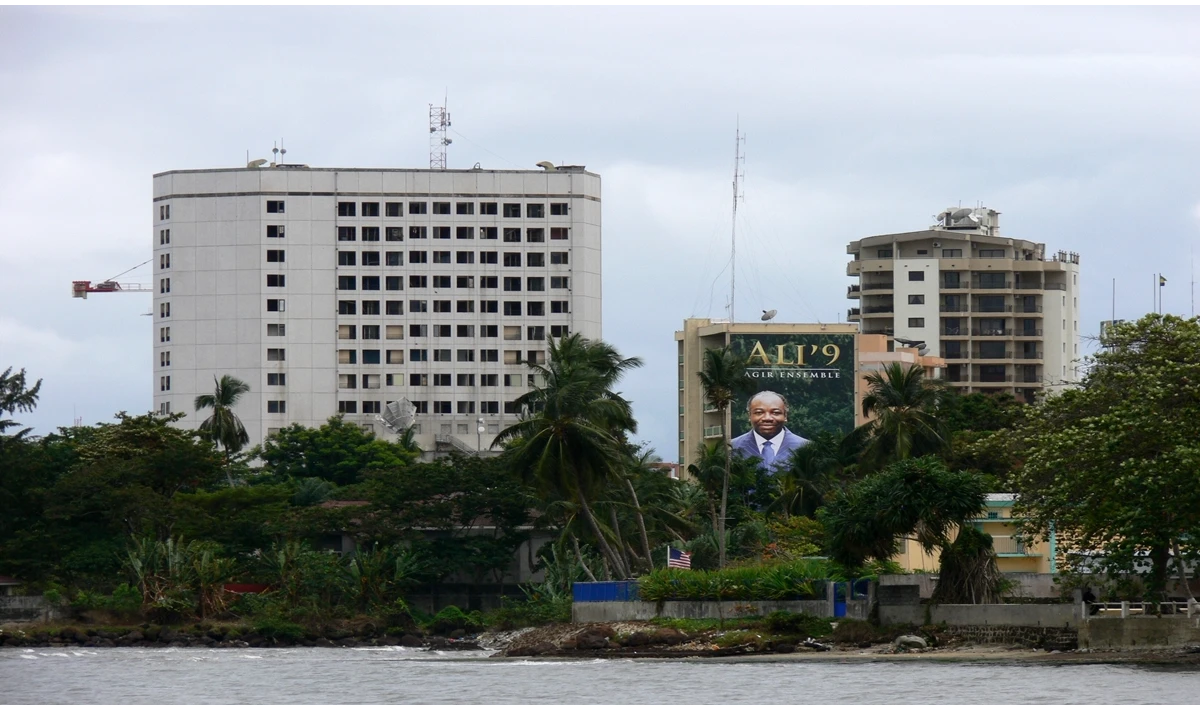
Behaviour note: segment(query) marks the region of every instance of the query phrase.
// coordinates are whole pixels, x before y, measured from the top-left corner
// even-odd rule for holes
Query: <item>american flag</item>
[[[681,569],[690,570],[691,566],[691,554],[687,552],[668,546],[668,552],[667,567],[679,568]]]

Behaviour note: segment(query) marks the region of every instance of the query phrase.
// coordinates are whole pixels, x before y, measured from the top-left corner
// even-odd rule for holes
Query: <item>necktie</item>
[[[772,445],[772,441],[768,440],[763,443],[762,454],[763,463],[768,466],[772,465],[775,458],[775,451]]]

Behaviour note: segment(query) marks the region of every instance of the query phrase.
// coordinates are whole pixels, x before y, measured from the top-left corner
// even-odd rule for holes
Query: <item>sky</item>
[[[428,163],[428,106],[449,97],[451,168],[534,168],[539,161],[585,165],[603,178],[603,335],[623,353],[646,361],[621,384],[640,422],[638,438],[672,460],[677,446],[677,363],[673,333],[687,316],[726,317],[735,131],[745,132],[744,201],[738,210],[737,319],[754,321],[763,309],[778,309],[781,322],[844,321],[849,240],[926,227],[944,206],[984,204],[1001,212],[1002,233],[1081,254],[1081,331],[1090,336],[1112,315],[1114,279],[1117,318],[1135,318],[1151,310],[1155,274],[1164,275],[1163,312],[1191,314],[1193,250],[1200,242],[1200,10],[1194,8],[486,8],[4,8],[0,8],[0,361],[44,380],[38,409],[17,419],[44,435],[79,418],[85,425],[150,410],[153,382],[150,295],[129,293],[71,299],[72,279],[105,280],[151,258],[153,173],[167,170],[240,166],[282,139],[290,162],[322,167],[425,167]],[[119,278],[149,283],[149,266]]]

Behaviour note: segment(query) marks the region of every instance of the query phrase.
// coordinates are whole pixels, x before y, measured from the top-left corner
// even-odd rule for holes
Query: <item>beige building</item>
[[[997,568],[1004,573],[1056,573],[1057,557],[1056,535],[1052,530],[1047,542],[1038,537],[1023,538],[1018,531],[1018,518],[1013,513],[1016,496],[1012,494],[987,494],[984,512],[972,522],[976,529],[991,536],[997,557]],[[916,571],[933,573],[940,570],[940,551],[925,552],[914,538],[906,537],[898,541],[899,552],[892,558],[908,572]]]
[[[860,305],[849,309],[847,320],[861,323],[861,332],[921,341],[948,362],[943,379],[965,392],[1008,392],[1028,402],[1040,391],[1076,383],[1079,352],[1079,254],[1061,251],[1047,258],[1044,244],[1000,236],[998,211],[984,208],[950,208],[938,215],[936,224],[926,229],[874,236],[849,243],[846,251],[853,256],[846,273],[860,281],[849,287],[848,297]]]
[[[728,321],[703,318],[684,319],[683,330],[674,333],[678,348],[679,440],[678,454],[681,474],[686,475],[687,466],[696,462],[698,450],[703,443],[718,442],[724,435],[723,420],[717,410],[705,402],[703,389],[698,374],[702,370],[704,350],[728,345],[732,336],[786,335],[793,334],[838,334],[855,336],[853,369],[856,377],[854,399],[855,426],[864,423],[860,402],[867,389],[865,376],[893,362],[899,362],[906,366],[922,364],[930,378],[938,378],[945,361],[930,354],[923,355],[915,348],[896,347],[890,337],[882,334],[865,335],[859,332],[858,324],[767,323],[761,322],[732,324]]]

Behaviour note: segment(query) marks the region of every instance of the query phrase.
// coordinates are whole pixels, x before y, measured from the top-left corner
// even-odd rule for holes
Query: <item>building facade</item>
[[[1038,392],[1070,385],[1078,381],[1079,337],[1079,254],[1060,251],[1047,259],[1044,244],[1000,236],[998,211],[984,208],[944,210],[935,225],[927,229],[868,237],[848,244],[847,252],[853,256],[846,273],[860,281],[849,287],[848,297],[860,305],[849,309],[847,320],[861,323],[862,332],[922,341],[947,362],[944,379],[965,392],[1008,392],[1025,401],[1032,401]]]
[[[196,428],[205,416],[192,410],[194,397],[213,390],[214,378],[228,373],[251,385],[235,409],[254,444],[292,422],[315,427],[338,413],[387,439],[393,435],[379,419],[387,403],[407,399],[416,407],[415,440],[425,451],[487,449],[497,433],[516,418],[515,399],[528,390],[531,379],[526,361],[544,361],[550,337],[573,333],[601,337],[601,178],[579,166],[530,171],[307,168],[295,164],[260,168],[171,171],[154,176],[154,404],[159,413],[185,412],[181,427]]]

